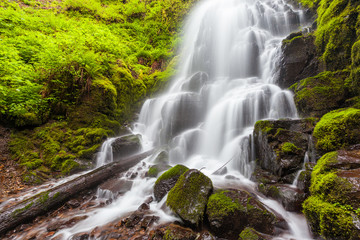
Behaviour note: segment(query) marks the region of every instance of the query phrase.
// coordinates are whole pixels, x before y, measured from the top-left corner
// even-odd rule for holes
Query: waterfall
[[[282,39],[305,24],[303,11],[295,9],[284,0],[202,0],[195,8],[187,21],[178,74],[174,78],[168,90],[161,96],[148,100],[143,104],[139,117],[132,130],[135,134],[141,134],[147,145],[167,151],[170,165],[181,164],[198,169],[211,178],[215,186],[229,186],[234,183],[254,189],[254,184],[249,179],[254,168],[255,159],[254,142],[252,134],[255,122],[261,119],[297,118],[297,113],[291,92],[281,89],[275,85],[275,70]],[[59,232],[67,237],[76,232],[86,231],[115,218],[135,210],[147,196],[151,196],[154,179],[141,177],[141,172],[135,179],[131,190],[105,208],[97,210],[87,219],[71,228]],[[287,212],[274,201],[264,199],[263,202],[279,213],[290,224],[291,238],[302,239],[311,238],[305,220]],[[161,217],[161,221],[174,221],[174,216],[168,213],[162,203],[150,203],[151,209]],[[104,145],[97,164],[108,162],[105,148],[111,146],[111,142]],[[156,155],[143,160],[142,165],[152,165]]]

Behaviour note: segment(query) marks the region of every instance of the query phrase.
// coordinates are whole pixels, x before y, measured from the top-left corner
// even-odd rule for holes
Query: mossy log
[[[50,210],[55,208],[62,204],[69,199],[82,191],[96,186],[105,180],[108,179],[116,174],[127,170],[154,152],[152,150],[146,152],[128,157],[93,170],[72,180],[51,189],[42,192],[30,198],[26,199],[15,205],[7,209],[3,209],[0,213],[0,236],[16,226],[31,220],[40,215],[44,214]]]

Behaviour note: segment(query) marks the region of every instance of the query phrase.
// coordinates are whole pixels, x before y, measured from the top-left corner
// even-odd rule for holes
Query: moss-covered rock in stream
[[[156,200],[159,201],[174,187],[180,176],[190,169],[182,165],[176,165],[164,173],[159,177],[155,183],[154,188],[154,195]]]
[[[256,145],[256,151],[257,165],[264,170],[268,171],[272,174],[281,178],[283,182],[292,183],[295,172],[301,169],[305,153],[309,147],[309,139],[315,124],[316,119],[308,118],[310,119],[296,120],[285,119],[279,120],[266,120],[258,121],[255,125],[254,134],[254,138]],[[255,171],[255,176],[257,175]]]
[[[166,203],[169,208],[174,212],[187,224],[194,227],[200,227],[204,219],[204,215],[208,199],[213,189],[212,180],[196,169],[192,169],[187,171],[182,175],[180,177],[173,188],[169,191]]]
[[[330,152],[326,154],[319,160],[312,173],[311,180],[311,186],[310,188],[311,196],[303,203],[304,213],[313,231],[317,234],[329,239],[358,239],[360,236],[360,229],[358,225],[359,218],[360,196],[360,182],[358,177],[360,174],[360,145],[355,145],[346,150],[342,150],[335,152]]]
[[[238,240],[268,240],[272,239],[272,237],[258,232],[254,229],[250,227],[246,227],[240,234]]]
[[[302,80],[291,87],[294,91],[295,95],[294,99],[297,107],[302,116],[319,117],[330,111],[341,107],[347,105],[346,101],[349,97],[349,86],[347,83],[349,75],[349,70],[344,70],[346,71],[332,72],[327,71],[321,73],[316,76],[307,78]]]
[[[354,144],[360,143],[360,109],[349,108],[347,109],[342,109],[333,111],[328,113],[324,115],[321,119],[316,125],[313,135],[317,140],[316,145],[317,149],[324,151],[330,151],[335,150]]]
[[[263,204],[250,195],[248,192],[239,190],[218,190],[209,197],[206,213],[210,228],[210,230],[220,237],[231,239],[236,239],[239,235],[246,227],[250,227],[260,232],[273,235],[274,227],[277,221],[276,217],[265,208]]]

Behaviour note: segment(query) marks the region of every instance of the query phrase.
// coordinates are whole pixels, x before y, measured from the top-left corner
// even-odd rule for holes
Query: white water
[[[147,100],[142,107],[138,122],[134,125],[133,132],[142,136],[147,147],[168,146],[164,149],[168,152],[170,166],[180,163],[190,168],[197,168],[212,179],[215,186],[244,186],[253,190],[255,184],[249,180],[254,167],[255,154],[252,136],[253,126],[257,120],[268,118],[296,118],[297,114],[292,95],[289,91],[285,91],[274,85],[275,79],[274,72],[279,57],[279,49],[282,39],[306,23],[301,10],[295,10],[283,0],[203,0],[194,10],[187,22],[179,72],[168,91],[160,97]],[[91,216],[73,227],[59,232],[66,238],[77,232],[88,231],[96,227],[135,210],[146,198],[152,195],[152,189],[155,179],[142,177],[145,170],[141,170],[134,182],[131,190],[108,206],[93,212]],[[262,199],[263,203],[284,217],[290,228],[290,232],[278,238],[307,239],[311,238],[305,219],[301,216],[286,212],[281,205],[272,200]],[[160,215],[162,221],[171,221],[176,219],[166,208],[163,202],[159,203],[153,202],[150,209]],[[111,140],[104,145],[98,161],[98,166],[110,161],[106,148],[111,149]],[[147,166],[152,165],[156,155],[143,160]]]

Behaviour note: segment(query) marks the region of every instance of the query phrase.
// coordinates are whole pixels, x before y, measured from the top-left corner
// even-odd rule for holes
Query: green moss
[[[273,123],[272,125],[268,120],[260,120],[255,123],[255,131],[258,132],[268,133],[272,131],[273,127]]]
[[[359,142],[360,124],[360,110],[352,108],[347,108],[349,109],[344,109],[333,111],[324,115],[315,127],[313,135],[317,139],[316,148],[321,150],[328,151],[339,149]]]
[[[149,168],[148,172],[148,176],[151,177],[157,177],[157,176],[159,172],[157,167],[155,166],[153,166]]]
[[[238,202],[225,195],[225,193],[230,192],[228,191],[218,191],[210,196],[208,202],[207,207],[207,211],[209,215],[210,218],[221,218],[225,217],[230,214],[235,212],[236,211],[244,211],[244,207]]]
[[[256,231],[252,228],[246,227],[248,228],[246,228],[240,233],[239,238],[238,240],[260,240],[262,239],[257,233],[256,235]]]
[[[333,72],[326,71],[321,73],[314,77],[311,77],[301,80],[299,84],[293,85],[292,87],[295,93],[295,102],[300,112],[304,115],[309,115],[314,117],[320,117],[327,112],[339,108],[345,101],[345,99],[349,97],[348,92],[349,85],[346,85],[346,79],[347,79],[349,75],[348,69],[343,71]]]
[[[15,217],[20,214],[24,212],[30,208],[34,203],[35,202],[32,202],[28,204],[23,208],[15,210],[11,215],[14,217]]]
[[[180,176],[175,185],[169,192],[167,197],[166,204],[183,219],[191,223],[197,227],[203,220],[205,210],[209,195],[213,188],[211,180],[206,176],[199,171],[189,170]]]
[[[294,154],[300,150],[301,150],[300,148],[296,147],[293,143],[289,142],[286,142],[282,144],[281,149],[282,153],[287,154]]]
[[[353,221],[352,214],[351,212],[340,207],[336,204],[332,204],[322,200],[316,196],[310,196],[303,204],[303,211],[312,228],[316,233],[321,235],[328,239],[357,239],[356,230]]]
[[[182,165],[176,165],[161,175],[157,180],[155,184],[157,184],[161,181],[172,178],[176,176],[180,176],[181,175],[190,169]]]

